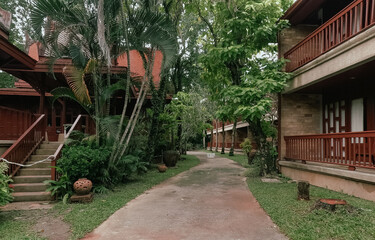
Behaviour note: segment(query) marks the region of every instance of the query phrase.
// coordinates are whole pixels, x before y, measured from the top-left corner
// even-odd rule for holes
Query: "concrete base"
[[[297,162],[284,161],[280,161],[279,164],[280,165],[282,174],[295,180],[299,180],[307,181],[311,184],[317,186],[348,194],[368,200],[375,201],[375,173],[369,173],[357,171],[352,171],[333,168],[335,167],[328,167],[324,165],[308,164],[310,163],[305,164]]]
[[[11,148],[12,144],[16,141],[10,140],[0,140],[0,157],[10,146]]]
[[[93,193],[88,193],[90,194],[82,195],[76,195],[76,194],[71,197],[70,200],[71,203],[88,203],[92,202],[93,197]]]

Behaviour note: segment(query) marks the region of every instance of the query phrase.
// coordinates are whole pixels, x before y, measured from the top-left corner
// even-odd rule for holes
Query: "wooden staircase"
[[[13,202],[34,201],[47,201],[51,200],[50,192],[46,192],[47,186],[42,182],[51,179],[51,163],[48,161],[41,163],[37,164],[30,167],[23,167],[18,171],[17,176],[12,177],[14,181],[12,184],[14,188],[14,192],[12,194],[14,198]],[[25,164],[31,164],[36,162],[47,158],[55,153],[60,144],[59,142],[43,142],[40,146],[40,148],[36,150],[35,154],[31,155],[31,159]]]

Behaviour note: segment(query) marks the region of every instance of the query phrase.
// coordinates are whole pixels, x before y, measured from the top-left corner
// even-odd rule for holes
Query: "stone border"
[[[342,170],[342,169],[333,168],[322,166],[313,165],[309,164],[305,164],[297,162],[287,161],[278,161],[279,165],[300,170],[304,170],[318,173],[337,177],[349,180],[351,180],[359,182],[363,182],[373,184],[375,184],[375,174],[371,174],[357,171]]]

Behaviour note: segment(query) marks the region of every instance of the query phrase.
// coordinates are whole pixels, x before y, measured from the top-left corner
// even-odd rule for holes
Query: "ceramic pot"
[[[92,187],[92,183],[89,179],[85,178],[80,178],[73,184],[73,188],[75,192],[79,195],[83,195],[87,194],[91,191]]]
[[[159,172],[164,172],[168,169],[166,165],[165,164],[162,164],[158,165],[158,168]]]

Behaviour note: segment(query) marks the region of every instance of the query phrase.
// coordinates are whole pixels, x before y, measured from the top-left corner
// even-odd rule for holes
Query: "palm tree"
[[[113,144],[111,160],[113,162],[120,158],[125,154],[142,106],[149,89],[150,83],[152,84],[152,71],[155,52],[159,50],[163,53],[163,61],[162,68],[166,69],[174,63],[177,46],[175,29],[172,23],[162,14],[150,8],[152,0],[146,0],[141,4],[134,5],[125,0],[69,0],[36,0],[31,16],[32,25],[36,33],[39,33],[39,39],[46,47],[52,60],[63,57],[71,57],[74,66],[65,69],[64,74],[70,87],[69,91],[56,88],[57,95],[74,97],[85,106],[95,105],[92,114],[96,122],[96,136],[98,144],[103,136],[102,132],[107,130],[102,123],[109,114],[109,99],[113,91],[120,89],[125,90],[123,111],[114,134],[110,134]],[[146,73],[141,82],[137,102],[134,108],[126,126],[124,126],[129,99],[129,89],[131,85],[130,66],[130,50],[137,50],[142,57]],[[127,56],[128,67],[124,75],[126,75],[126,81],[113,84],[110,71],[112,63],[124,52]],[[93,105],[90,96],[94,95]],[[54,31],[45,31],[50,29]]]

